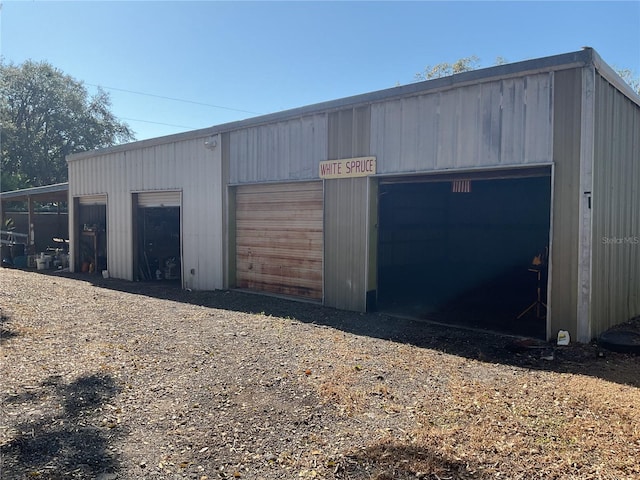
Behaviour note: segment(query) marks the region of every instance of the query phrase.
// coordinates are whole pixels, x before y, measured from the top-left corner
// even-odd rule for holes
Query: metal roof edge
[[[323,102],[265,115],[219,125],[213,128],[222,132],[231,131],[250,126],[327,111],[370,103],[374,103],[394,98],[414,95],[461,86],[465,84],[494,80],[496,78],[508,77],[525,74],[531,72],[539,72],[573,68],[588,65],[591,61],[591,55],[588,49],[574,52],[545,57],[489,67],[458,73],[453,75],[409,84]]]
[[[179,133],[137,141],[121,144],[103,148],[70,154],[66,158],[67,163],[92,157],[129,150],[146,148],[179,141],[185,141],[200,138],[204,138],[218,133],[216,127],[206,127],[206,128]]]
[[[68,191],[69,187],[69,182],[64,182],[62,183],[54,184],[42,186],[28,188],[0,193],[0,198],[3,200],[19,197],[28,196],[51,193],[61,192]]]
[[[595,50],[592,50],[593,58],[593,63],[596,70],[600,75],[615,87],[628,98],[638,106],[640,106],[640,97],[627,82],[624,81],[613,68],[606,63]]]
[[[593,49],[585,48],[579,51],[527,60],[458,73],[450,76],[428,80],[371,92],[318,103],[217,125],[201,129],[138,141],[69,155],[66,160],[70,162],[86,158],[129,150],[152,147],[163,144],[200,138],[273,122],[330,111],[397,98],[453,88],[476,82],[483,82],[496,79],[523,75],[529,73],[551,71],[579,67],[593,63]]]

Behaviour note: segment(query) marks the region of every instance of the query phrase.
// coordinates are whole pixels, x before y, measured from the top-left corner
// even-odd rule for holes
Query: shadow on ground
[[[10,318],[5,313],[0,311],[0,344],[1,344],[10,339],[17,336],[18,334],[6,327],[9,322]]]
[[[124,292],[214,308],[249,313],[275,316],[329,327],[353,334],[383,339],[413,345],[490,363],[497,363],[533,369],[587,375],[618,383],[640,387],[640,356],[636,356],[602,350],[595,344],[583,345],[575,343],[567,347],[559,347],[544,341],[511,336],[494,332],[389,315],[382,313],[361,313],[338,310],[313,303],[295,301],[271,296],[235,291],[187,291],[180,289],[178,284],[159,282],[131,282],[94,276],[66,273],[66,277],[89,282],[97,286]]]
[[[395,480],[436,479],[483,480],[489,477],[477,471],[467,462],[463,462],[447,459],[427,449],[406,445],[391,444],[387,445],[378,445],[366,448],[356,453],[347,455],[341,463],[337,472],[337,478],[346,478],[354,480],[366,479],[383,480]]]
[[[13,405],[19,406],[19,411],[26,412],[20,423],[6,425],[15,432],[14,439],[0,447],[2,460],[0,478],[9,480],[28,478],[53,479],[94,478],[107,478],[118,469],[118,457],[109,450],[109,444],[116,436],[119,429],[109,424],[98,426],[103,414],[99,413],[102,407],[116,395],[118,390],[112,378],[106,375],[82,376],[69,384],[64,384],[58,376],[50,377],[40,385],[30,387],[25,393],[4,395],[2,401],[5,412],[11,412]]]

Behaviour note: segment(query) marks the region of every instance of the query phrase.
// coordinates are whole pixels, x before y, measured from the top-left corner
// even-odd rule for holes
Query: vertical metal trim
[[[546,324],[546,336],[547,340],[552,340],[552,303],[553,296],[552,293],[553,284],[552,280],[553,276],[553,245],[554,231],[553,227],[554,223],[554,209],[555,167],[555,163],[552,163],[551,167],[550,204],[549,229],[549,249],[547,259],[547,273]]]
[[[582,69],[581,125],[580,160],[580,191],[579,210],[578,267],[577,342],[588,343],[591,339],[591,305],[592,283],[592,219],[591,198],[593,190],[593,171],[595,124],[594,120],[595,102],[595,69],[592,65]]]
[[[363,285],[364,287],[362,292],[364,309],[366,312],[367,308],[367,293],[369,289],[370,247],[371,236],[370,233],[370,225],[371,199],[370,201],[371,183],[372,180],[369,176],[366,180],[366,200],[365,216],[366,214],[365,223],[365,238],[364,267],[364,280]]]
[[[181,190],[179,191],[180,203],[179,207],[180,223],[180,255],[181,277],[181,289],[186,289],[185,263],[184,248],[185,241],[184,240],[184,220],[183,197],[183,191]],[[200,274],[199,267],[197,274]]]
[[[231,236],[231,209],[236,207],[234,203],[233,207],[230,196],[230,177],[229,150],[230,142],[228,133],[223,133],[218,136],[218,142],[220,150],[221,170],[221,203],[222,215],[221,219],[222,225],[221,239],[222,243],[222,288],[231,288],[230,273],[230,260],[232,252],[230,248]],[[235,210],[232,215],[235,217]],[[235,248],[232,253],[235,255]]]
[[[226,288],[237,288],[237,243],[236,208],[236,195],[237,187],[233,186],[227,186],[227,200],[228,204],[227,209],[228,213],[226,226],[227,230],[226,259],[224,259],[226,267]]]
[[[322,182],[322,212],[323,216],[322,227],[322,299],[321,301],[322,305],[325,305],[326,295],[326,284],[327,280],[326,271],[326,259],[327,237],[327,225],[326,202],[326,179],[323,179]]]
[[[546,312],[546,337],[548,341],[552,341],[553,297],[552,293],[553,283],[553,250],[554,226],[555,188],[555,167],[556,169],[554,148],[555,142],[555,116],[554,112],[555,106],[555,72],[549,72],[549,83],[550,87],[549,104],[550,143],[551,174],[550,183],[550,205],[549,228],[549,249],[547,257],[547,296],[546,301],[547,305]]]
[[[140,267],[139,250],[138,246],[140,241],[138,232],[139,230],[138,193],[132,192],[130,193],[131,201],[131,221],[132,255],[132,260],[131,264],[132,272],[132,279],[134,280],[138,278]],[[106,260],[109,261],[109,255]]]
[[[70,241],[69,250],[69,268],[70,272],[75,273],[76,271],[76,259],[79,243],[79,230],[77,222],[79,214],[79,197],[70,197],[70,201],[68,202],[69,210],[69,216],[68,220],[69,226],[69,237]]]
[[[109,225],[110,218],[111,216],[109,212],[109,195],[105,194],[106,203],[105,208],[105,229],[106,229],[104,241],[106,242],[106,246],[105,250],[107,257],[107,271],[109,271],[109,259],[111,256],[110,250],[112,243],[110,240],[110,233],[112,230]]]

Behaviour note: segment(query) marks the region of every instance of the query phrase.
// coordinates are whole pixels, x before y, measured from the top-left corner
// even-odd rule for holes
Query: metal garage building
[[[543,335],[550,338],[560,329],[568,330],[574,339],[586,342],[610,326],[640,314],[640,99],[590,48],[578,52],[478,70],[181,134],[74,155],[68,158],[72,270],[91,260],[112,276],[129,280],[178,279],[185,289],[240,288],[319,301],[328,306],[357,311],[414,307],[419,314],[432,315],[475,298],[472,310],[494,310],[513,299],[512,323],[540,285],[542,305],[528,312],[542,321]]]

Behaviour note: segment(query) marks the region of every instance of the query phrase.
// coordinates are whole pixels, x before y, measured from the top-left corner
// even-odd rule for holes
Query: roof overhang
[[[68,182],[57,184],[35,187],[0,193],[0,200],[3,202],[15,201],[16,202],[27,201],[31,200],[43,203],[63,201],[68,201],[68,194],[69,186]]]

